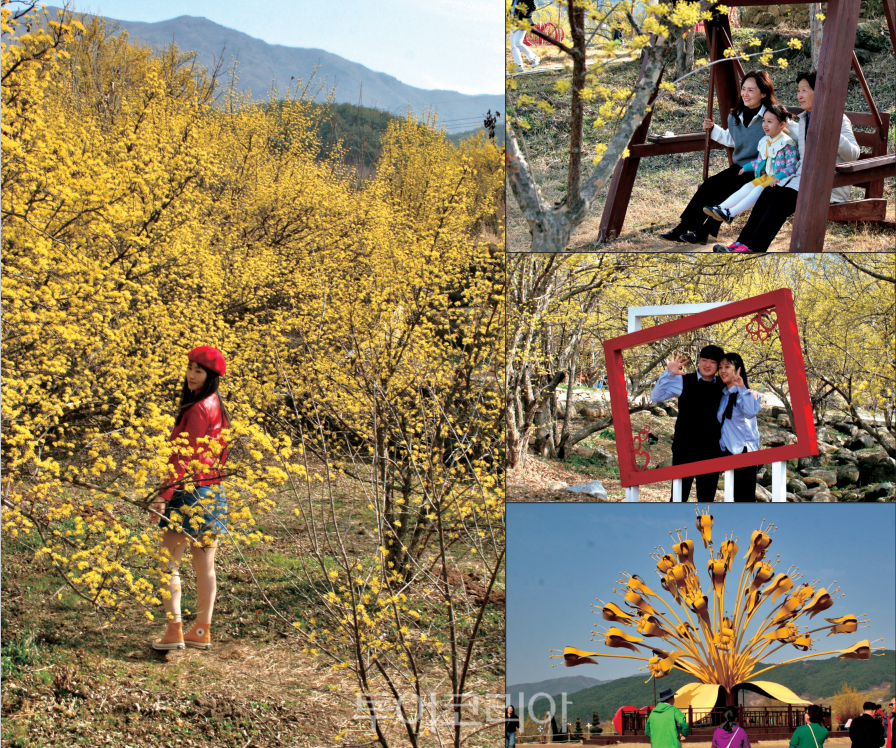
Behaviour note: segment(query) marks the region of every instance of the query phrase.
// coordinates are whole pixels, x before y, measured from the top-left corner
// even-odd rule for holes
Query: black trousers
[[[751,171],[747,171],[742,175],[737,174],[742,167],[735,164],[712,176],[702,183],[681,215],[681,225],[689,231],[696,231],[702,228],[706,228],[712,236],[717,236],[722,222],[702,212],[704,207],[717,205],[753,179],[756,175]]]
[[[734,502],[755,502],[756,486],[757,466],[739,468],[734,470]],[[730,456],[733,454],[726,449],[722,449],[722,456]],[[748,451],[745,447],[743,453]]]
[[[692,485],[696,480],[696,489],[697,501],[705,503],[714,502],[719,476],[719,472],[682,478],[682,502],[688,501]],[[698,457],[690,455],[677,454],[673,451],[673,465],[688,464],[705,459],[710,459],[722,456],[721,452]],[[670,502],[673,500],[670,495]]]
[[[747,223],[736,240],[755,252],[766,252],[788,217],[794,214],[798,196],[798,192],[790,187],[775,186],[764,189],[758,200],[754,205]]]

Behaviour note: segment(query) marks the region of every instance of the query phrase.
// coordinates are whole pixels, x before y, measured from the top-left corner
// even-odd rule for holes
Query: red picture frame
[[[693,476],[699,464],[699,473],[727,471],[742,467],[767,464],[815,455],[819,453],[791,289],[783,288],[605,341],[604,349],[621,484],[625,488]],[[773,311],[776,316],[788,385],[797,442],[789,445],[761,449],[753,452],[680,465],[644,470],[637,467],[623,362],[623,351],[642,345],[764,311]]]

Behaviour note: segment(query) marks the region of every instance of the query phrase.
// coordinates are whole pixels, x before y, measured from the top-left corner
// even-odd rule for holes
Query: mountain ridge
[[[235,57],[237,76],[236,90],[251,96],[254,101],[265,101],[273,91],[276,99],[285,94],[287,86],[298,81],[311,82],[314,69],[318,69],[316,81],[327,85],[315,93],[314,101],[325,101],[329,88],[334,87],[334,103],[359,103],[371,107],[404,117],[409,108],[418,118],[428,111],[436,112],[439,121],[449,132],[481,128],[487,110],[504,112],[504,95],[469,95],[442,89],[421,89],[403,83],[392,75],[375,71],[322,49],[295,47],[269,43],[241,31],[223,26],[204,17],[184,14],[175,18],[157,22],[129,21],[103,16],[105,21],[128,33],[129,37],[156,49],[163,48],[175,41],[179,50],[197,52],[197,63],[211,70],[222,56],[227,64]],[[76,12],[76,16],[88,22],[95,15]],[[52,18],[60,8],[48,6]]]

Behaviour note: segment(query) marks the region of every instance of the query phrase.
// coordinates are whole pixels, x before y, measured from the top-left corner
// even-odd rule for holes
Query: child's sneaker
[[[151,643],[151,647],[156,651],[184,650],[184,637],[182,629],[182,622],[168,622],[168,629],[163,637],[155,640]]]
[[[738,242],[733,242],[727,246],[719,244],[715,245],[712,252],[719,253],[749,252],[753,252],[744,245]]]
[[[183,642],[188,647],[199,649],[208,650],[211,648],[210,639],[210,623],[200,622],[197,621],[191,630],[187,632],[183,635]]]
[[[733,219],[729,209],[725,208],[717,207],[715,210],[715,217],[719,220],[723,221],[731,225]]]

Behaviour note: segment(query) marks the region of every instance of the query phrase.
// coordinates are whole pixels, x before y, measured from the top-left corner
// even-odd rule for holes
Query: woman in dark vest
[[[721,222],[715,218],[706,215],[702,208],[707,205],[715,205],[730,196],[756,175],[744,168],[752,161],[758,158],[758,144],[765,134],[762,128],[762,120],[766,109],[777,102],[774,92],[774,85],[767,71],[752,70],[746,73],[741,83],[741,97],[737,106],[732,109],[727,118],[727,129],[723,129],[709,118],[704,120],[703,129],[711,132],[711,139],[723,145],[734,149],[732,156],[734,163],[726,169],[708,178],[698,189],[681,215],[680,224],[659,236],[664,239],[694,244],[706,244],[710,236],[717,237]]]
[[[709,345],[700,350],[697,372],[685,374],[682,367],[687,363],[687,356],[672,355],[651,394],[651,400],[656,403],[677,397],[679,414],[676,422],[672,446],[673,465],[685,464],[720,457],[719,445],[720,427],[717,418],[718,407],[722,394],[722,382],[716,374],[724,352],[719,346]],[[697,502],[714,502],[719,474],[715,472],[696,476]],[[682,478],[682,500],[687,502],[694,477]]]

